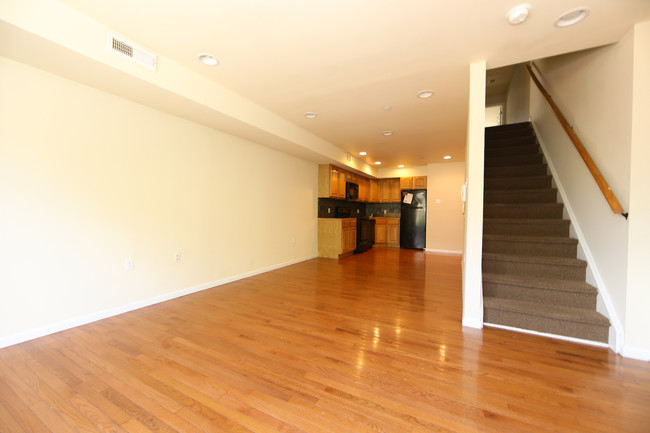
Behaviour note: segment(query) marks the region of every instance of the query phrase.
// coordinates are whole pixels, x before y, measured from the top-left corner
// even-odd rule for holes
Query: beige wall
[[[427,166],[414,166],[416,167],[394,168],[380,168],[378,171],[378,177],[381,178],[409,177],[416,176],[427,176]]]
[[[648,191],[650,184],[650,171],[647,166],[650,159],[650,21],[636,25],[634,32],[634,58],[632,87],[633,91],[630,164],[629,223],[626,312],[625,322],[626,336],[624,355],[642,359],[650,360],[650,275],[647,268],[650,261],[650,203]]]
[[[190,291],[204,288],[234,278],[312,257],[316,254],[317,165],[82,85],[0,57],[0,212],[1,264],[0,346]],[[126,259],[134,259],[135,270],[126,273],[124,265]],[[176,251],[183,255],[180,264],[172,261]]]
[[[505,120],[504,124],[511,124],[529,121],[529,97],[530,79],[524,65],[522,64],[516,67],[511,81],[508,88],[507,92],[505,108]]]
[[[462,201],[460,196],[461,188],[465,180],[465,162],[460,162],[448,163],[437,163],[428,165],[427,180],[427,234],[426,245],[428,251],[452,253],[462,253],[463,247],[464,222]]]
[[[545,85],[611,186],[625,209],[629,209],[630,173],[630,141],[632,101],[633,35],[630,31],[618,44],[542,60],[535,62],[541,73]],[[573,221],[572,227],[580,241],[581,249],[578,257],[587,259],[590,264],[588,281],[598,286],[602,297],[598,309],[608,308],[616,333],[616,345],[622,344],[622,328],[626,315],[626,302],[628,243],[628,222],[622,217],[613,213],[576,150],[538,90],[531,85],[531,117],[566,205],[567,210]]]

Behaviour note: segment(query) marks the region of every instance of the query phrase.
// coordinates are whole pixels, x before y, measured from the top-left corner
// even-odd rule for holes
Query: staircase
[[[586,262],[577,258],[577,240],[569,237],[570,221],[563,219],[563,204],[557,202],[557,189],[552,187],[552,177],[548,173],[530,122],[485,128],[485,175],[484,212],[483,265],[484,318],[485,324],[493,324],[605,343],[609,340],[609,320],[596,311],[597,290],[586,282]]]

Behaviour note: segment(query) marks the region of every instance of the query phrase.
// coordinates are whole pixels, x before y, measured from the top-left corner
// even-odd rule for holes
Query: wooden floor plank
[[[620,357],[607,349],[491,328],[478,330],[461,327],[461,258],[392,248],[378,248],[341,260],[315,259],[0,350],[0,431],[22,432],[97,431],[117,433],[165,432],[264,433],[382,433],[649,432],[650,421],[650,364]]]

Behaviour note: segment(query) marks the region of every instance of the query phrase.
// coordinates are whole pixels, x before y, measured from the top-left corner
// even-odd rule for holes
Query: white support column
[[[484,158],[485,93],[486,79],[486,61],[481,61],[470,64],[469,99],[469,106],[466,153],[466,166],[467,200],[465,211],[465,228],[463,266],[463,326],[478,328],[483,328],[482,264],[483,208]]]

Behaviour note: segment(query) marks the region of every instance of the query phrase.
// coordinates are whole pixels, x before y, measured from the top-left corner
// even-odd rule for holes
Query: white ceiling
[[[468,93],[469,63],[486,59],[489,69],[616,42],[636,23],[650,19],[650,0],[531,0],[532,10],[528,20],[519,26],[508,25],[504,15],[519,2],[510,0],[441,1],[437,0],[120,0],[61,0],[66,4],[102,23],[129,40],[181,64],[354,155],[363,150],[368,152],[368,162],[382,160],[382,167],[415,166],[442,161],[442,155],[451,154],[456,161],[464,159]],[[592,11],[586,20],[570,28],[558,29],[552,24],[562,14],[578,6],[588,6]],[[217,67],[207,67],[198,62],[197,53],[209,52],[221,61]],[[428,100],[417,99],[416,92],[430,88],[436,94]],[[319,116],[311,121],[302,115],[307,111],[315,111]],[[394,131],[389,138],[381,133],[386,130]]]

